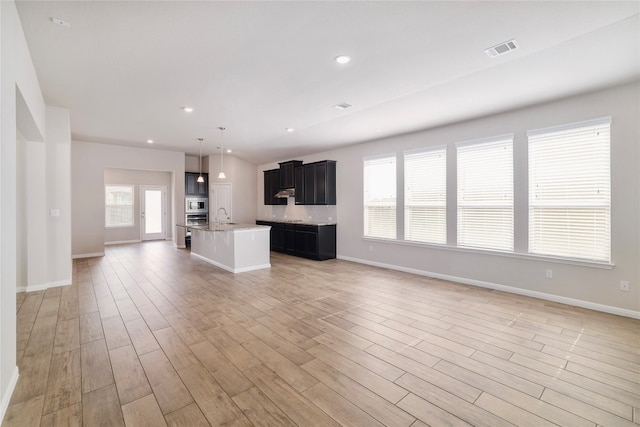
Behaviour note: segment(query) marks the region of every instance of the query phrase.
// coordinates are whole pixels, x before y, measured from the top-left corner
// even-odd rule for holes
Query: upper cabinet
[[[203,173],[202,175],[204,179],[204,183],[198,183],[197,179],[199,175],[198,173],[194,173],[187,172],[185,175],[185,196],[193,197],[197,197],[208,198],[208,173]]]
[[[305,205],[336,205],[336,161],[325,160],[304,165],[303,180],[303,197]]]
[[[295,188],[295,205],[336,205],[336,161],[330,160],[325,160],[304,165],[302,161],[293,161],[280,163],[280,169],[276,169],[264,171],[264,205],[270,205],[287,204],[287,198],[276,198],[275,194],[281,189]]]
[[[279,177],[280,173],[280,169],[273,169],[264,171],[264,205],[287,205],[287,199],[274,197],[280,188],[280,179]]]
[[[294,188],[295,184],[295,179],[294,175],[295,171],[295,168],[301,166],[303,162],[297,160],[287,161],[288,162],[279,163],[280,167],[279,172],[279,189],[287,189]]]

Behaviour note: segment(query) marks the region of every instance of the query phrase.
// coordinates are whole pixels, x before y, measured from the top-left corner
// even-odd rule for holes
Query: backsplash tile
[[[328,221],[337,222],[337,205],[295,205],[294,199],[290,197],[287,205],[265,205],[260,208],[260,219],[265,220],[282,220],[286,219],[291,220],[300,220],[305,221],[309,220],[318,221]]]

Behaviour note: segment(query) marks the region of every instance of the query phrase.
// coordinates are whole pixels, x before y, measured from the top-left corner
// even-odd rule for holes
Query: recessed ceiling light
[[[343,110],[351,107],[352,105],[345,102],[344,102],[337,104],[333,106],[334,108]]]
[[[290,133],[294,132],[294,129],[292,128],[286,128],[286,131]]]
[[[150,144],[154,143],[155,142],[151,139],[147,139],[147,141],[146,142]]]
[[[336,57],[335,60],[338,64],[346,64],[351,61],[351,57],[345,55],[341,55]]]
[[[65,27],[70,28],[70,22],[59,19],[60,18],[51,17],[50,19],[54,24]]]
[[[189,113],[194,111],[195,110],[191,107],[185,107],[187,106],[183,107],[182,106],[183,111],[187,112]]]
[[[232,150],[230,149],[226,149],[227,154],[228,153],[232,153]]]

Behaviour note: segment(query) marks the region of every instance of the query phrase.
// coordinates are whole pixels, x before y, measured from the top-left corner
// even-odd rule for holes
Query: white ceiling
[[[17,6],[46,103],[70,109],[73,139],[198,153],[197,137],[204,137],[203,154],[215,153],[221,137],[218,126],[226,126],[223,144],[233,149],[235,155],[257,164],[289,159],[342,146],[451,123],[638,79],[640,75],[639,1],[562,2],[348,1],[17,1]],[[516,37],[521,49],[490,59],[483,49]],[[338,65],[333,58],[344,53],[354,59],[347,65]],[[342,101],[354,105],[345,111],[331,107]],[[51,16],[71,23],[69,28],[52,23]],[[180,110],[183,105],[195,108],[191,114]]]

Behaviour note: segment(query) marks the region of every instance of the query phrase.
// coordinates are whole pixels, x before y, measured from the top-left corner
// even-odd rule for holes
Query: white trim
[[[399,271],[410,273],[418,275],[456,282],[469,285],[497,290],[501,291],[545,300],[574,306],[617,315],[636,319],[640,319],[640,311],[635,311],[577,299],[524,289],[466,278],[447,275],[394,265],[339,255],[337,258],[343,260]]]
[[[398,156],[396,152],[388,152],[390,153],[386,153],[377,155],[366,156],[362,158],[363,162],[369,161],[382,160],[393,157],[394,159]]]
[[[362,236],[362,240],[383,243],[387,243],[407,246],[420,247],[428,249],[445,250],[449,251],[497,256],[521,259],[570,265],[611,270],[615,267],[615,264],[602,262],[570,258],[566,258],[518,252],[511,252],[495,250],[466,247],[452,246],[441,244],[395,239],[390,239]]]
[[[495,136],[463,141],[457,142],[453,145],[457,148],[460,147],[465,146],[495,142],[495,143],[502,142],[513,142],[515,134],[513,133],[507,133],[509,134],[497,135]]]
[[[541,128],[530,130],[526,132],[527,137],[534,136],[541,134],[547,133],[551,133],[578,128],[608,124],[612,123],[612,116],[606,116],[600,118],[565,124],[549,127]]]
[[[18,379],[19,375],[19,371],[18,366],[15,366],[4,395],[2,396],[2,400],[0,404],[0,424],[4,420],[4,416],[5,416],[13,393],[17,384]]]
[[[96,252],[98,253],[94,253],[76,254],[72,255],[72,259],[86,258],[95,257],[101,257],[105,255],[105,253],[103,252]]]
[[[31,292],[38,291],[60,286],[69,286],[73,283],[71,279],[65,279],[67,280],[62,280],[44,283],[45,284],[32,285],[28,285],[16,287],[16,292]]]
[[[250,267],[236,268],[230,267],[213,260],[205,257],[201,255],[191,252],[191,256],[211,264],[232,273],[239,273],[257,270],[262,269],[267,269],[271,268],[271,263],[266,264],[251,266]]]
[[[403,157],[409,156],[417,154],[425,153],[438,150],[445,150],[445,154],[446,152],[447,146],[446,144],[444,145],[440,145],[427,147],[423,148],[407,150],[403,151]]]
[[[141,243],[141,240],[139,239],[135,239],[133,240],[114,241],[104,242],[105,247],[106,246],[111,245],[125,244],[136,243]]]

